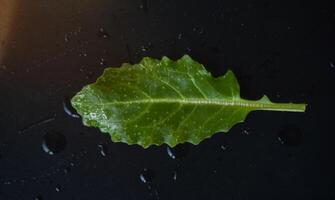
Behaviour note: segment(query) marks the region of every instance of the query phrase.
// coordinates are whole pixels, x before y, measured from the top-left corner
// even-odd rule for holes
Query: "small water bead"
[[[102,144],[99,144],[98,147],[100,154],[104,157],[106,157],[108,150],[106,146]]]
[[[56,192],[60,192],[61,188],[61,186],[60,185],[56,185],[55,190]]]
[[[167,153],[170,158],[175,159],[180,159],[186,157],[187,154],[189,149],[187,148],[190,147],[186,144],[180,144],[178,145],[173,148],[172,148],[168,146],[167,147]]]
[[[175,159],[176,158],[173,152],[172,153],[172,149],[169,147],[167,147],[167,152],[170,158]]]
[[[38,195],[33,199],[36,200],[43,200],[43,199],[42,195]]]
[[[65,149],[67,143],[66,139],[64,135],[58,132],[49,132],[45,134],[43,139],[42,146],[43,151],[50,155],[53,155],[62,151]]]
[[[140,175],[140,179],[143,183],[147,183],[151,182],[154,177],[154,175],[155,175],[153,170],[145,168],[144,168],[141,173]]]
[[[65,33],[64,39],[65,43],[68,43],[69,41],[68,35],[66,34]]]
[[[110,37],[109,33],[103,28],[100,28],[98,33],[97,34],[98,37],[106,39]]]
[[[183,36],[183,34],[181,33],[179,33],[177,38],[179,39],[177,40],[181,40]]]
[[[173,180],[176,181],[177,179],[177,171],[174,171],[173,174]]]
[[[303,134],[299,128],[297,126],[293,125],[288,125],[281,128],[278,133],[278,139],[281,143],[286,145],[289,146],[297,146],[301,144],[302,144],[303,138]]]
[[[242,129],[242,134],[246,135],[250,135],[250,130],[248,129],[244,129],[243,131]]]
[[[147,0],[141,0],[141,3],[139,7],[142,11],[143,10],[144,13],[148,13],[148,5]]]
[[[105,58],[101,58],[99,62],[100,65],[102,66],[106,66],[107,64],[107,60]]]
[[[69,165],[67,168],[66,166],[63,170],[64,174],[68,174],[71,170],[71,167]]]

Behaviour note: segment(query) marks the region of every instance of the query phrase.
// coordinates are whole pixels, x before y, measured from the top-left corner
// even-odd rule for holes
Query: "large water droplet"
[[[283,144],[290,146],[297,146],[301,144],[302,144],[303,138],[303,134],[301,131],[297,126],[293,125],[288,125],[281,128],[278,133],[278,140]]]
[[[63,104],[63,108],[65,113],[74,118],[79,118],[79,116],[74,108],[72,107],[70,98],[68,97],[64,97]]]
[[[145,168],[144,168],[141,173],[140,176],[140,180],[144,183],[146,183],[151,182],[154,177],[154,175],[155,175],[153,170]]]
[[[49,154],[49,155],[53,155],[60,152],[64,150],[66,146],[66,139],[64,135],[58,132],[49,132],[44,135],[44,139],[42,143],[42,147],[43,151]]]

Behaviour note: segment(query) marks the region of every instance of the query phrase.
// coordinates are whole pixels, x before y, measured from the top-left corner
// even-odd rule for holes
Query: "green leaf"
[[[191,59],[187,54],[180,59],[175,62],[164,56],[161,60],[145,57],[139,64],[131,65],[126,63],[119,68],[106,68],[102,76],[94,83],[86,86],[72,98],[72,105],[82,117],[84,125],[98,127],[103,132],[110,134],[112,141],[130,144],[137,144],[145,148],[151,145],[161,145],[165,143],[172,147],[180,143],[188,142],[196,144],[218,132],[226,132],[239,122],[243,122],[249,112],[257,110],[304,112],[306,104],[273,103],[265,96],[257,101],[241,99],[238,81],[231,70],[223,76],[215,78],[200,64]]]

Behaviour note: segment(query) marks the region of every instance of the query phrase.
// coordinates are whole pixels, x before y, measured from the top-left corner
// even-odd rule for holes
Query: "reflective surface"
[[[72,0],[48,1],[36,0],[32,1],[21,1],[14,10],[13,25],[6,37],[6,52],[2,58],[0,72],[0,199],[10,200],[35,199],[162,199],[334,199],[333,126],[335,71],[333,67],[334,59],[334,8],[328,4],[300,2],[244,1],[145,1],[116,0],[80,1]],[[137,62],[144,56],[177,58],[186,53],[207,67],[217,77],[232,68],[241,83],[242,96],[249,99],[258,99],[265,93],[274,101],[283,102],[289,101],[309,103],[307,114],[258,112],[249,116],[245,124],[234,127],[228,134],[218,134],[197,146],[188,145],[186,154],[180,158],[172,159],[165,146],[146,149],[111,142],[109,136],[102,134],[97,130],[83,126],[80,119],[69,116],[63,106],[64,96],[71,97],[84,85],[92,82],[101,74],[105,65],[118,66],[125,62]],[[42,149],[44,134],[49,132],[58,132],[66,137],[66,147],[61,151],[51,156]],[[279,132],[290,124],[298,128],[304,138],[296,145],[284,145],[278,140]],[[140,177],[144,169],[151,169],[155,174],[150,183],[144,184]],[[100,143],[104,145],[105,157],[101,151]],[[251,130],[246,135],[242,130]]]

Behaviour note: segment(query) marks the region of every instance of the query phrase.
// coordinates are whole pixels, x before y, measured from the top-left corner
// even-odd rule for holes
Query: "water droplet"
[[[107,31],[103,28],[100,28],[98,34],[97,32],[98,37],[106,39],[110,37],[110,36]]]
[[[63,108],[65,113],[74,118],[79,118],[79,116],[76,112],[74,108],[72,107],[70,99],[68,97],[64,97],[63,104]]]
[[[170,158],[175,159],[176,158],[173,152],[172,153],[172,149],[169,147],[167,147],[167,152]]]
[[[56,185],[55,190],[56,192],[60,192],[61,188],[61,186],[60,185]]]
[[[144,168],[141,173],[140,176],[140,180],[144,183],[146,183],[151,182],[154,177],[154,171],[150,169]]]
[[[6,185],[10,185],[11,183],[11,181],[6,181],[2,184]]]
[[[65,173],[63,174],[67,174],[71,171],[71,167],[67,166],[69,167],[65,167],[63,171]]]
[[[244,129],[243,131],[242,129],[242,134],[246,135],[250,135],[250,130],[248,129]]]
[[[49,132],[44,135],[44,139],[42,143],[42,147],[43,151],[50,155],[53,155],[60,152],[64,150],[66,146],[66,139],[64,135],[58,132]]]
[[[141,2],[140,6],[139,6],[141,10],[143,10],[144,13],[148,13],[148,7],[147,0],[141,0]]]
[[[101,58],[99,64],[102,66],[106,66],[107,64],[107,60],[105,58]]]
[[[150,41],[148,44],[144,45],[141,46],[141,50],[142,52],[146,52],[150,50],[152,46],[152,44]]]
[[[195,32],[200,35],[202,35],[204,32],[204,28],[202,27],[194,27],[193,30],[193,32]]]
[[[67,34],[65,34],[64,39],[64,40],[66,43],[69,42],[69,38],[68,38]]]
[[[174,147],[175,148],[167,147],[167,153],[170,158],[175,159],[180,159],[186,157],[186,156],[188,152],[188,148],[187,144],[180,144]]]
[[[303,134],[299,128],[297,126],[293,125],[288,125],[281,128],[278,133],[278,140],[283,144],[290,146],[297,146],[301,144],[303,139]]]
[[[40,194],[38,195],[33,199],[36,200],[43,200],[42,194],[41,196]]]
[[[181,33],[179,33],[177,38],[179,39],[177,40],[181,40],[183,36],[183,34]]]
[[[148,49],[144,46],[141,46],[141,50],[142,52],[146,52],[147,50]]]
[[[177,171],[174,171],[173,174],[173,180],[176,181],[177,179]]]
[[[99,150],[101,155],[104,157],[106,156],[108,151],[106,146],[102,144],[99,144],[98,147]]]

